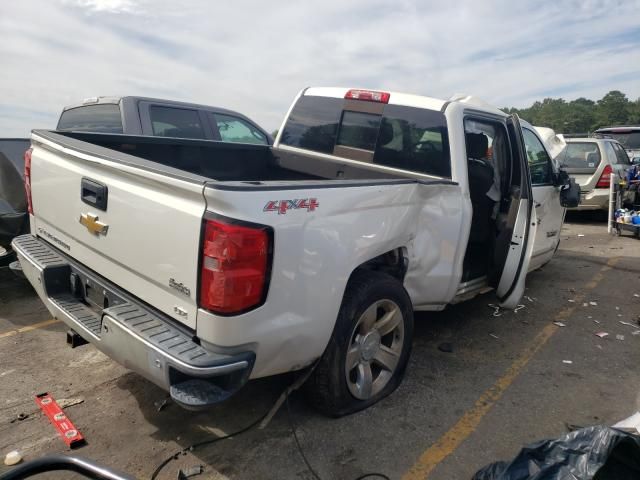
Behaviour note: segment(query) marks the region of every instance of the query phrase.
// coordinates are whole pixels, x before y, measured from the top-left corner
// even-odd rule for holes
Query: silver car
[[[559,158],[560,166],[564,168],[571,177],[575,178],[581,189],[581,204],[574,210],[597,210],[608,211],[609,193],[610,182],[612,178],[624,178],[625,173],[631,164],[630,160],[624,148],[615,140],[607,138],[568,138],[566,150]]]

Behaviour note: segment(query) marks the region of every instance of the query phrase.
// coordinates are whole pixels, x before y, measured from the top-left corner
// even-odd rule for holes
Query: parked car
[[[234,111],[210,106],[153,98],[129,96],[119,97],[100,96],[86,99],[81,103],[65,107],[61,113],[56,130],[67,131],[139,135],[223,141],[227,142],[269,145],[273,142],[272,136],[246,116]],[[22,182],[10,166],[15,165],[20,176],[24,176],[22,155],[29,146],[29,139],[0,139],[0,152],[11,147],[11,162],[0,158],[0,173],[4,174],[0,179],[0,265],[11,264],[11,268],[20,275],[22,265],[13,261],[13,253],[8,245],[17,233],[22,233],[27,224],[26,203]],[[3,191],[12,197],[10,201],[3,198]]]
[[[616,140],[609,138],[568,138],[565,152],[560,156],[559,161],[562,168],[575,179],[580,186],[581,194],[581,204],[575,208],[579,210],[599,210],[609,212],[609,193],[611,178],[625,178],[625,172],[631,165],[630,160],[621,144]]]
[[[611,138],[618,141],[625,149],[630,159],[640,158],[640,125],[633,126],[624,126],[600,128],[594,132],[594,136],[601,138]]]
[[[81,103],[65,107],[62,112],[58,121],[57,130],[139,135],[210,140],[239,143],[261,144],[272,144],[272,137],[264,130],[246,116],[234,111],[215,107],[169,100],[134,96],[114,97],[103,96],[86,99]]]
[[[227,399],[249,380],[315,366],[306,386],[311,401],[328,415],[343,415],[371,405],[392,392],[401,382],[411,351],[414,310],[440,310],[493,288],[502,306],[514,308],[523,294],[526,272],[550,260],[557,246],[565,209],[572,195],[577,199],[577,185],[555,167],[540,137],[531,125],[468,96],[448,101],[399,93],[337,88],[309,88],[298,94],[272,146],[78,132],[34,131],[28,160],[32,232],[13,241],[26,275],[51,313],[100,350],[165,389],[177,403],[190,409],[204,408]],[[536,162],[536,175],[532,183],[527,162]]]
[[[23,156],[30,143],[30,139],[18,138],[2,138],[0,142],[0,266],[7,266],[15,257],[10,247],[13,237],[28,232],[28,222],[27,205],[23,182],[24,164]]]

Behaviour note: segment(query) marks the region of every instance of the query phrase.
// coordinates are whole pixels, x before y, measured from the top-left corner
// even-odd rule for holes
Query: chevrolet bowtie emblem
[[[102,222],[98,221],[99,220],[98,216],[88,213],[86,214],[81,214],[80,219],[79,218],[80,223],[86,227],[88,231],[96,235],[106,235],[108,229],[108,225]]]

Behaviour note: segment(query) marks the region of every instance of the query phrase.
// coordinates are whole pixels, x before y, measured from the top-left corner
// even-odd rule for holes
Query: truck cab
[[[272,143],[272,137],[256,123],[241,113],[226,109],[204,105],[154,98],[130,96],[116,97],[108,96],[86,98],[82,103],[66,106],[61,113],[57,126],[57,131],[76,131],[195,139],[267,145]]]
[[[454,301],[465,299],[490,286],[496,287],[499,274],[511,264],[530,270],[540,267],[550,260],[557,247],[565,210],[560,200],[559,169],[538,131],[533,126],[499,110],[474,97],[460,96],[448,101],[397,93],[389,94],[353,89],[310,88],[301,93],[282,126],[274,146],[281,151],[303,154],[321,154],[326,159],[341,160],[336,165],[335,178],[349,178],[349,172],[342,165],[364,166],[372,171],[427,181],[454,182],[467,204],[458,215],[460,244],[455,247],[464,250],[461,264],[450,265],[458,273]],[[512,227],[503,228],[519,214],[518,239],[532,238],[526,253],[527,242],[517,242],[524,247],[520,251],[512,245],[509,262],[503,247],[511,241]],[[513,307],[521,295],[524,283],[507,289],[505,280],[498,292],[502,302]],[[508,211],[516,205],[513,199],[522,197],[522,212]],[[415,309],[434,309],[442,306],[428,303],[419,306],[414,303]],[[517,251],[524,256],[522,262],[514,260]],[[511,292],[511,301],[499,292]],[[512,272],[512,280],[520,275]]]

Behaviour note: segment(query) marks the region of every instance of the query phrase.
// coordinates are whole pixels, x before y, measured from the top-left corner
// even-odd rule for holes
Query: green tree
[[[640,124],[640,98],[639,98],[629,104],[629,113],[628,122],[631,124]]]
[[[537,101],[527,108],[503,108],[508,113],[516,113],[522,118],[534,125],[552,128],[559,133],[587,134],[600,127],[615,125],[627,125],[640,124],[640,98],[634,101],[630,101],[625,94],[617,90],[612,90],[597,102],[583,97],[567,102],[561,98],[546,98],[541,101]]]
[[[591,100],[581,97],[568,103],[568,113],[565,119],[565,127],[563,130],[568,133],[588,133],[594,128],[595,116],[595,102]]]
[[[613,125],[618,125],[625,124],[629,116],[629,103],[630,103],[625,94],[617,90],[613,90],[606,94],[602,99],[597,102],[596,111],[596,121],[602,125],[600,126]]]

